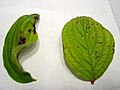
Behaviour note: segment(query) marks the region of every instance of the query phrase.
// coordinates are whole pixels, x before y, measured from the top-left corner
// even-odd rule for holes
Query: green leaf
[[[93,19],[89,17],[83,16],[82,17],[78,17],[73,19],[66,23],[63,29],[62,34],[63,50],[64,54],[65,62],[68,67],[73,74],[80,79],[84,80],[85,81],[90,81],[92,85],[93,83],[94,85],[94,81],[101,77],[104,73],[110,64],[113,58],[114,51],[115,45],[114,39],[111,33],[99,23]]]
[[[29,73],[25,71],[24,70],[19,62],[18,58],[19,54],[24,48],[28,47],[38,39],[38,34],[37,36],[35,24],[39,19],[39,15],[37,14],[33,14],[31,15],[24,15],[19,18],[12,26],[8,32],[6,36],[3,48],[3,60],[4,66],[6,69],[11,78],[15,80],[16,82],[23,83],[28,83],[36,80],[32,78],[30,74],[31,73]]]

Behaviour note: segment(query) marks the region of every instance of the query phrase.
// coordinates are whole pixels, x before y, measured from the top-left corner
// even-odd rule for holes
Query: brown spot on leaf
[[[76,23],[79,23],[79,21],[76,21]]]
[[[91,25],[94,25],[94,23],[91,23]]]
[[[26,42],[26,38],[24,37],[20,37],[20,39],[18,45],[25,44]]]
[[[36,33],[36,27],[35,26],[36,20],[33,25],[33,29],[34,27],[33,32],[35,35]]]
[[[39,17],[37,16],[35,16],[34,19],[39,20]]]
[[[36,30],[34,29],[33,28],[33,33],[36,34]]]
[[[96,56],[98,52],[96,50],[95,54]]]
[[[98,53],[96,50],[95,53]]]
[[[101,44],[102,44],[102,40],[101,42],[98,43]]]
[[[23,33],[21,30],[20,33]]]
[[[115,47],[114,43],[113,46],[114,47]]]
[[[99,56],[96,56],[95,59],[99,58]]]
[[[114,52],[114,49],[113,50]]]
[[[31,29],[29,29],[28,32],[31,32]]]
[[[98,25],[98,23],[95,24]]]
[[[89,20],[87,18],[86,22],[89,26]]]

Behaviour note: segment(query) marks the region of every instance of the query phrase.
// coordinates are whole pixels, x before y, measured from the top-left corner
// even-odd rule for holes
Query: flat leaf
[[[64,53],[65,62],[68,67],[73,74],[80,79],[84,80],[85,81],[90,81],[92,85],[93,83],[94,85],[94,81],[101,77],[104,73],[110,64],[113,58],[115,45],[114,39],[111,33],[99,23],[93,19],[89,17],[83,16],[82,17],[78,17],[73,19],[66,23],[63,29],[62,34],[63,49]]]

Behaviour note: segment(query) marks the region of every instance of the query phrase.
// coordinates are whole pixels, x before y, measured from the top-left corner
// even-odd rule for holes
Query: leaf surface
[[[34,14],[30,15],[24,15],[19,18],[12,26],[8,32],[6,36],[3,48],[3,60],[4,66],[6,69],[11,78],[20,83],[28,83],[36,80],[32,78],[30,73],[25,71],[24,70],[19,62],[18,58],[19,54],[24,48],[28,47],[38,39],[38,36],[36,30],[35,24],[38,19],[39,21],[39,15],[37,14]]]
[[[81,16],[83,17],[78,17],[73,19],[66,23],[63,29],[62,34],[63,50],[64,54],[65,62],[68,67],[73,74],[80,79],[84,80],[85,81],[90,81],[92,85],[93,83],[94,85],[94,81],[101,77],[107,69],[111,62],[113,58],[115,45],[114,39],[111,33],[99,23],[93,19],[89,17],[85,16]]]

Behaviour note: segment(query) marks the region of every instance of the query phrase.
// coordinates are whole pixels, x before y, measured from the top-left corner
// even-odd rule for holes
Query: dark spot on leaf
[[[79,21],[76,21],[76,23],[79,23]]]
[[[96,56],[95,59],[99,58],[99,56]]]
[[[96,50],[95,54],[96,56],[98,52]]]
[[[99,53],[97,51],[94,53]]]
[[[36,34],[36,27],[35,26],[36,20],[33,25],[34,29],[33,28],[33,33]]]
[[[89,20],[87,18],[86,22],[89,26]]]
[[[33,28],[33,33],[36,34],[36,30],[34,29]]]
[[[101,42],[98,43],[101,44],[102,44],[102,40]]]
[[[95,24],[98,25],[98,23]]]
[[[39,17],[37,16],[33,17],[37,20],[39,20]]]
[[[21,30],[20,33],[23,33]]]
[[[31,32],[31,29],[29,29],[28,32]]]
[[[20,37],[20,39],[18,45],[25,44],[26,42],[26,38],[24,37]]]
[[[94,23],[91,23],[91,25],[94,25]]]
[[[114,49],[113,50],[114,52]]]
[[[79,48],[79,46],[76,47]]]
[[[114,50],[113,48],[113,52],[114,54]]]
[[[113,46],[114,47],[115,47],[114,43]]]

